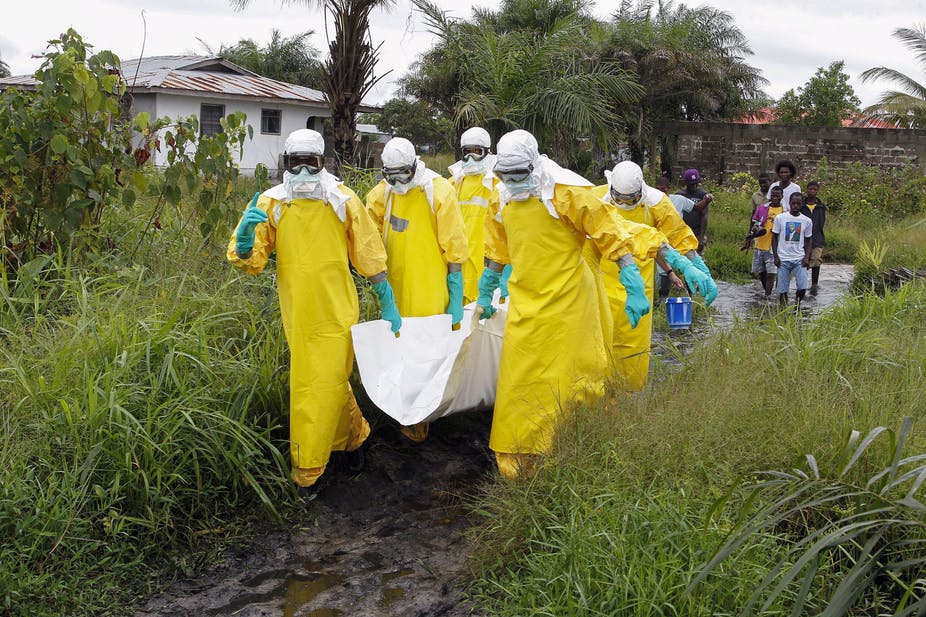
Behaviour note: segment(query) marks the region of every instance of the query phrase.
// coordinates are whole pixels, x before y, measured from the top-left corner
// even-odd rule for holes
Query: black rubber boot
[[[780,293],[779,296],[779,305],[782,306],[787,306],[788,304],[788,294],[786,293]]]
[[[805,296],[806,290],[801,289],[803,290],[797,290],[796,293],[796,306],[799,308]]]
[[[366,447],[364,443],[358,448],[352,451],[345,451],[343,454],[342,463],[342,467],[346,473],[353,475],[359,474],[365,467],[365,453]]]

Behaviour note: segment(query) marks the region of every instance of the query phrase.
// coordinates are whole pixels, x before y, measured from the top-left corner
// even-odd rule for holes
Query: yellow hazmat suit
[[[636,328],[632,328],[625,310],[626,292],[619,280],[619,268],[608,259],[601,259],[601,269],[604,286],[607,293],[613,318],[612,345],[611,353],[616,371],[626,389],[633,391],[643,390],[648,378],[652,332],[652,312],[641,318]],[[690,250],[697,250],[697,239],[679,215],[667,196],[663,194],[661,199],[653,205],[642,203],[632,210],[620,208],[608,203],[608,207],[622,218],[657,231],[647,233],[646,229],[636,228],[634,257],[646,285],[646,295],[652,304],[654,296],[655,257],[659,246],[666,242],[684,255]],[[596,186],[593,191],[598,198],[604,200],[608,194],[608,185]]]
[[[357,449],[371,432],[358,407],[348,381],[353,366],[353,353],[350,328],[359,318],[358,299],[348,260],[361,275],[369,278],[386,270],[386,256],[382,241],[362,202],[344,185],[338,187],[349,199],[339,208],[317,199],[296,199],[289,203],[282,184],[262,194],[256,205],[268,215],[267,222],[256,225],[253,252],[247,260],[236,255],[234,233],[228,245],[227,258],[233,265],[253,275],[263,270],[271,253],[275,250],[277,257],[277,281],[281,315],[290,352],[290,442],[294,481],[301,486],[311,486],[323,473],[332,451]]]
[[[551,202],[559,218],[553,217],[542,200],[532,196],[524,201],[511,201],[502,209],[497,198],[493,198],[486,222],[486,256],[497,263],[514,265],[508,288],[512,299],[507,317],[490,442],[503,475],[516,477],[533,455],[548,452],[560,418],[561,406],[569,401],[582,401],[602,395],[609,370],[609,360],[602,330],[598,282],[581,253],[587,236],[605,258],[616,259],[631,252],[633,240],[620,219],[587,187],[556,185]]]
[[[446,179],[437,176],[431,180],[433,188],[433,206],[429,201],[425,186],[416,186],[403,195],[390,190],[387,198],[385,179],[376,185],[367,195],[366,202],[370,215],[383,237],[386,249],[389,280],[393,288],[399,312],[404,317],[420,317],[446,313],[449,300],[447,284],[448,264],[461,264],[467,259],[468,251],[463,218],[457,203],[454,189]]]
[[[498,179],[479,174],[477,175],[464,175],[459,180],[451,179],[457,193],[457,198],[461,208],[469,251],[468,256],[462,267],[464,282],[464,305],[475,301],[478,296],[478,282],[484,267],[485,243],[485,221],[490,199],[495,192]]]

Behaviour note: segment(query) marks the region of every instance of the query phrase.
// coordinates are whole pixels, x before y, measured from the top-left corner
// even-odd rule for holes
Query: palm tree
[[[290,4],[303,4],[322,8],[332,17],[334,24],[334,36],[329,39],[329,55],[325,63],[323,83],[332,117],[333,147],[338,156],[338,165],[353,163],[357,112],[362,100],[384,75],[376,76],[374,72],[381,45],[373,46],[369,32],[369,17],[374,9],[391,7],[395,0],[283,0]],[[230,0],[233,6],[243,10],[252,0]]]
[[[646,92],[634,105],[615,108],[623,117],[633,160],[642,164],[647,153],[652,165],[656,160],[656,145],[655,123],[668,120],[696,120],[735,117],[748,110],[752,102],[763,94],[760,88],[768,82],[745,60],[752,52],[745,37],[735,24],[730,14],[709,6],[692,8],[684,4],[675,5],[671,1],[655,3],[649,0],[633,2],[624,0],[614,15],[611,37],[603,45],[602,56],[635,73]]]
[[[8,65],[0,58],[0,78],[12,76]]]
[[[882,92],[879,102],[864,109],[863,113],[892,123],[899,127],[910,128],[926,128],[926,86],[915,79],[897,70],[882,66],[869,68],[860,75],[862,83],[883,79],[896,85],[900,89]],[[896,28],[892,35],[914,53],[915,61],[926,69],[926,25],[921,24],[912,28]]]
[[[541,144],[559,158],[567,158],[575,149],[576,138],[591,138],[600,144],[610,143],[619,133],[611,107],[614,103],[627,102],[640,95],[641,90],[632,77],[612,62],[598,62],[583,49],[587,36],[587,25],[581,16],[574,14],[558,18],[554,24],[545,19],[540,33],[532,27],[496,29],[477,13],[475,22],[453,21],[430,0],[412,0],[423,14],[430,29],[439,39],[439,44],[416,67],[418,75],[404,81],[406,89],[414,89],[417,95],[428,94],[428,77],[435,75],[443,79],[430,92],[440,95],[438,101],[428,101],[453,116],[457,128],[476,125],[485,126],[496,139],[503,133],[514,128],[523,128],[532,132]]]
[[[323,71],[321,63],[318,59],[319,51],[310,44],[308,40],[315,32],[309,31],[286,37],[277,29],[273,29],[270,40],[263,48],[252,39],[241,39],[236,43],[230,45],[222,44],[217,51],[204,42],[200,41],[208,54],[220,56],[262,76],[281,81],[318,89],[323,88]]]

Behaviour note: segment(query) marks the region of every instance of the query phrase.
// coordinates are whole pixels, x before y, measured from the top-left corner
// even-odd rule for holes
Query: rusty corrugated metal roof
[[[245,96],[253,96],[325,104],[325,95],[317,90],[260,76],[219,57],[183,56],[168,56],[126,61],[122,65],[122,74],[132,90],[163,89]]]
[[[325,95],[321,91],[260,76],[221,57],[193,56],[157,56],[148,58],[127,60],[121,64],[120,70],[131,91],[146,91],[168,90],[174,93],[188,92],[192,94],[209,93],[283,100],[289,102],[299,102],[326,105]],[[0,79],[0,88],[11,86],[34,89],[37,81],[31,75],[11,77]],[[360,111],[367,111],[369,106],[363,104]]]

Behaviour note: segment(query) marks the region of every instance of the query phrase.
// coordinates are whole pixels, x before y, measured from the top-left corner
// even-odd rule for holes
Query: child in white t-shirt
[[[803,299],[807,288],[807,272],[811,251],[812,223],[808,217],[800,213],[803,203],[803,196],[799,191],[789,196],[789,212],[780,214],[775,218],[772,229],[772,247],[774,255],[774,262],[778,270],[777,290],[779,295],[779,303],[783,306],[787,305],[791,274],[794,275],[796,290],[796,302],[798,306]]]

